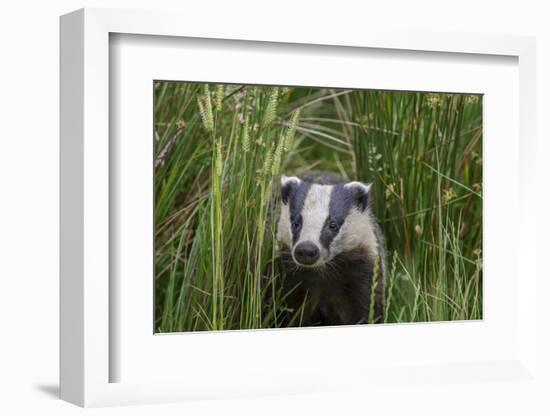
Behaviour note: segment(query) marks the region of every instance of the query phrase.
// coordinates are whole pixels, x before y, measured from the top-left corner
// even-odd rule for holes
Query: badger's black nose
[[[311,265],[317,262],[319,258],[320,254],[319,248],[312,242],[306,241],[307,242],[302,242],[297,245],[294,250],[294,256],[296,260],[301,264],[306,265]]]

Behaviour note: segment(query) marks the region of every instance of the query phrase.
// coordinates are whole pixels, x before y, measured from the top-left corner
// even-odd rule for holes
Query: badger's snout
[[[302,265],[309,266],[314,265],[319,259],[320,255],[320,251],[316,244],[307,240],[296,245],[294,249],[294,257],[296,262]]]

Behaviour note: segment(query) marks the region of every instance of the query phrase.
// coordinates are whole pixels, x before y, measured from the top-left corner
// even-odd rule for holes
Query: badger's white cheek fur
[[[350,212],[347,217],[337,236],[333,241],[330,248],[331,258],[343,252],[347,252],[362,246],[367,248],[372,256],[376,256],[378,252],[377,240],[372,225],[372,219],[368,211],[362,212],[354,208]]]
[[[281,213],[278,224],[277,235],[277,240],[289,247],[292,247],[292,240],[290,228],[290,220],[289,205],[282,205]]]

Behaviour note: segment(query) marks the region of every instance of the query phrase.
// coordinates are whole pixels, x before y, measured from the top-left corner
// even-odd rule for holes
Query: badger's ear
[[[293,191],[301,182],[299,178],[295,176],[290,176],[281,175],[281,197],[283,204],[287,204],[290,196]]]
[[[345,184],[345,188],[346,188],[352,192],[352,196],[355,203],[360,210],[363,211],[367,208],[369,199],[369,192],[372,184],[366,184],[356,181]]]

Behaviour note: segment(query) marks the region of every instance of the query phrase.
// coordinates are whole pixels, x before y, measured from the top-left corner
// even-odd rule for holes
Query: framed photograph
[[[192,22],[182,28],[179,17],[171,14],[85,9],[61,17],[61,398],[82,406],[97,406],[366,389],[374,395],[388,388],[433,388],[433,383],[459,383],[495,395],[490,383],[537,383],[534,244],[536,225],[531,177],[534,171],[534,39],[506,35],[361,32],[344,31],[328,39],[320,28],[310,31],[246,28],[236,36],[229,22],[207,28]]]
[[[482,319],[482,95],[300,87],[155,81],[155,163],[155,333],[442,321]]]

